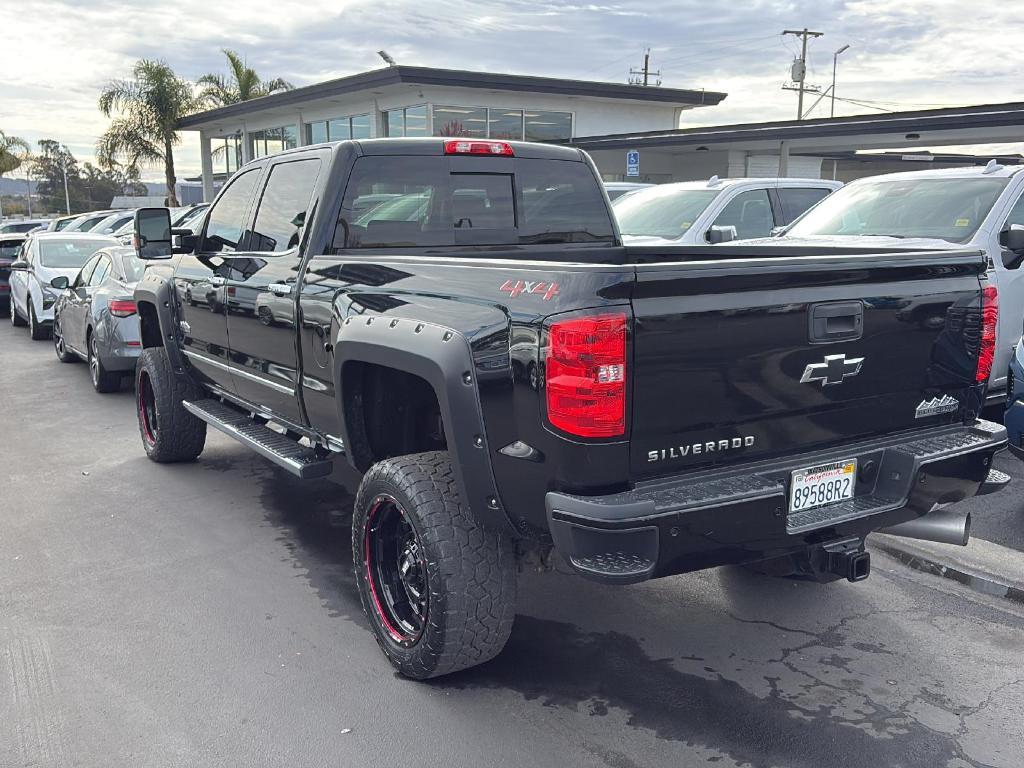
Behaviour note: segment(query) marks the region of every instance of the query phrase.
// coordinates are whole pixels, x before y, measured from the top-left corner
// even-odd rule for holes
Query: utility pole
[[[66,214],[70,216],[70,206],[67,175],[67,163],[66,158],[62,158],[61,167],[63,174],[63,180],[66,204]]]
[[[659,78],[655,84],[661,85],[660,78],[661,74],[660,70],[653,72],[650,69],[650,48],[645,50],[644,61],[642,69],[630,69],[630,84],[648,86],[650,75]]]
[[[824,32],[811,31],[805,28],[801,30],[784,30],[782,35],[793,35],[802,39],[801,57],[793,64],[792,77],[797,87],[783,86],[785,90],[796,90],[798,94],[798,110],[797,119],[801,120],[803,116],[803,100],[805,91],[816,91],[821,89],[807,87],[805,83],[808,39],[824,36]]]

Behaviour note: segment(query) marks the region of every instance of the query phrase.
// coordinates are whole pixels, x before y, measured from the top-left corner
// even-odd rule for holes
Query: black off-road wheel
[[[97,393],[109,393],[118,391],[121,385],[122,377],[120,373],[108,371],[103,365],[99,353],[98,344],[95,333],[89,332],[87,339],[88,350],[87,357],[91,382]]]
[[[59,361],[63,363],[69,363],[78,361],[78,357],[67,348],[63,335],[59,315],[55,315],[53,327],[53,337],[55,352]]]
[[[175,375],[164,347],[144,348],[139,358],[136,369],[136,408],[140,433],[148,457],[154,461],[164,463],[191,461],[198,457],[204,448],[207,424],[184,409],[182,400],[202,399],[200,388],[186,378]]]
[[[482,528],[460,498],[450,458],[446,452],[429,452],[386,459],[371,467],[360,484],[355,504],[352,536],[354,569],[362,604],[380,648],[402,675],[415,679],[437,677],[486,662],[501,652],[510,634],[515,616],[516,574],[513,545],[509,536]]]
[[[18,313],[13,296],[8,297],[8,299],[11,324],[15,327],[24,327],[26,324],[26,320]]]

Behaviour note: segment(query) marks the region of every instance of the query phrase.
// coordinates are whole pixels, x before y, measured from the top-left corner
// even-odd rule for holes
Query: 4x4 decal
[[[512,280],[506,280],[502,285],[499,290],[510,295],[511,298],[518,298],[521,294],[541,295],[543,301],[549,301],[555,296],[559,295],[559,284],[556,282]]]

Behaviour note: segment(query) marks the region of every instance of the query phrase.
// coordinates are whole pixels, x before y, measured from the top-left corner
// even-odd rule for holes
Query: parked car
[[[31,235],[25,242],[18,260],[11,265],[10,286],[10,317],[13,325],[18,326],[28,324],[32,340],[47,339],[53,319],[53,306],[60,292],[51,287],[51,279],[60,276],[74,278],[89,259],[100,248],[117,243],[116,239],[106,236],[61,232],[51,233],[45,232]]]
[[[73,280],[63,275],[53,278],[49,285],[60,293],[54,305],[53,336],[56,355],[61,362],[72,362],[81,358],[88,363],[92,384],[98,393],[117,391],[123,378],[133,372],[141,347],[137,314],[133,291],[144,270],[144,262],[138,259],[133,249],[122,247],[106,247],[93,255]]]
[[[91,227],[88,231],[94,234],[113,235],[118,230],[125,226],[130,226],[134,217],[134,209],[122,209],[112,213]]]
[[[24,234],[7,233],[9,234],[0,234],[0,301],[9,302],[10,292],[10,266],[16,260],[26,238]]]
[[[840,181],[784,178],[726,179],[714,177],[707,181],[682,182],[658,185],[623,196],[612,205],[626,244],[704,244],[768,237],[775,228],[789,223],[809,208],[843,185]]]
[[[0,235],[7,234],[26,234],[40,228],[45,228],[50,222],[45,219],[26,219],[15,221],[6,221],[0,225]]]
[[[101,211],[94,211],[86,213],[80,215],[60,231],[67,232],[89,232],[91,229],[110,215],[116,211],[111,210],[105,210]]]
[[[56,231],[62,231],[80,216],[80,214],[74,214],[52,219],[50,220],[45,231],[53,232]]]
[[[648,188],[654,185],[648,183],[628,182],[605,182],[604,187],[609,199],[613,201],[624,195],[637,190]]]
[[[775,243],[784,247],[835,245],[875,248],[961,249],[970,248],[982,251],[988,259],[988,281],[997,291],[1000,310],[994,361],[988,390],[990,402],[1004,399],[1007,392],[1007,372],[1024,320],[1024,166],[1003,167],[992,160],[987,166],[897,173],[855,180],[792,223]]]
[[[188,229],[195,232],[197,227],[202,221],[202,216],[209,207],[209,203],[202,203],[190,207],[184,210],[176,217],[172,217],[172,227],[180,229]]]
[[[748,248],[740,264],[718,245],[623,246],[595,167],[585,154],[569,147],[475,139],[392,138],[298,148],[258,159],[240,169],[221,190],[197,236],[185,236],[173,254],[167,210],[138,211],[137,239],[149,264],[135,292],[144,347],[136,371],[136,410],[143,451],[155,462],[192,461],[201,454],[211,425],[303,480],[329,476],[343,460],[362,474],[351,520],[355,578],[372,633],[400,674],[425,679],[482,663],[502,650],[516,615],[517,558],[530,552],[546,563],[553,547],[577,574],[607,584],[624,584],[732,563],[772,562],[789,572],[825,580],[863,580],[871,568],[864,537],[879,528],[927,539],[954,528],[966,542],[969,519],[942,507],[1005,483],[986,474],[993,454],[1007,443],[1003,426],[978,419],[995,320],[980,254],[970,249],[900,253],[823,247],[789,259],[768,248]],[[366,219],[354,200],[379,189],[420,190],[423,198],[403,217]],[[891,307],[930,297],[959,322],[908,330]],[[267,292],[292,304],[269,328],[254,311],[236,312],[230,290],[245,307]],[[229,297],[214,314],[202,295],[211,289]]]

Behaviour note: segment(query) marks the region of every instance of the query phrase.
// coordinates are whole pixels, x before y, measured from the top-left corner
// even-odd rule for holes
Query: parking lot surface
[[[130,390],[102,397],[91,390],[85,365],[58,364],[50,346],[6,325],[0,328],[3,483],[0,524],[0,766],[518,766],[873,766],[1020,766],[1024,750],[1024,608],[909,569],[876,552],[869,581],[827,585],[771,579],[732,567],[620,589],[595,585],[561,573],[521,575],[518,622],[505,652],[490,664],[439,680],[419,684],[396,677],[364,623],[353,579],[347,523],[355,479],[301,484],[212,430],[206,451],[196,463],[163,467],[147,461],[139,443]],[[1016,489],[973,503],[999,523],[977,521],[976,531],[1018,526],[1004,544],[1019,542],[1024,523]]]

